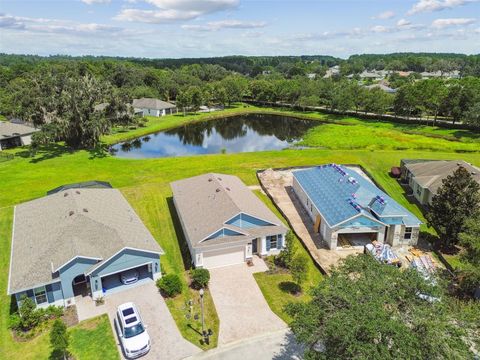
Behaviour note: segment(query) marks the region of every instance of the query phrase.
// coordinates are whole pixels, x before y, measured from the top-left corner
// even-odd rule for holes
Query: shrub
[[[20,319],[19,325],[21,330],[27,331],[35,327],[39,324],[42,319],[43,315],[41,310],[37,310],[35,304],[33,300],[25,296],[23,296],[21,300],[21,305],[18,311]]]
[[[282,267],[286,268],[290,268],[290,263],[291,263],[296,251],[294,240],[294,234],[290,231],[288,231],[285,237],[285,247],[276,258],[276,264]]]
[[[178,275],[174,274],[168,274],[157,280],[156,284],[159,289],[164,296],[169,297],[173,297],[178,294],[181,293],[182,289],[182,284],[180,279]]]
[[[198,269],[194,269],[191,271],[192,285],[194,288],[198,289],[207,287],[208,283],[210,279],[210,274],[208,270],[209,269],[204,269],[200,268]]]

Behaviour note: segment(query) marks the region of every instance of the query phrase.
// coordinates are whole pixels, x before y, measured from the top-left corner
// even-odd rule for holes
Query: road
[[[286,329],[260,336],[232,343],[186,358],[189,360],[244,360],[253,358],[256,360],[297,360],[302,359],[303,348],[297,344],[290,330]]]

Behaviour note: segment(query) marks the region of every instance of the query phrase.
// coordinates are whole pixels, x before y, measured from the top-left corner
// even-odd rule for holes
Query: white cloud
[[[88,34],[111,33],[124,31],[124,29],[107,25],[92,23],[80,23],[76,22],[53,19],[37,18],[21,17],[4,14],[0,14],[0,28],[5,28],[42,33],[67,33],[80,35],[83,34]]]
[[[398,20],[396,24],[398,28],[399,27],[403,27],[410,26],[411,24],[411,22],[405,19],[402,19]]]
[[[97,4],[106,4],[111,2],[111,0],[80,0],[84,3],[88,5]]]
[[[460,6],[464,5],[470,2],[475,2],[479,0],[419,0],[409,11],[407,14],[410,15],[426,12],[439,11],[447,9],[451,9]]]
[[[393,18],[395,16],[395,12],[389,10],[381,13],[377,15],[372,17],[372,19],[379,19],[384,20]]]
[[[370,30],[375,33],[386,33],[391,31],[391,29],[385,26],[379,25],[377,25],[372,27],[371,26]]]
[[[255,22],[248,22],[237,20],[223,20],[221,21],[208,22],[206,25],[183,25],[182,28],[186,30],[201,31],[217,31],[221,29],[249,29],[262,28],[266,26],[266,22],[261,21]]]
[[[476,19],[470,18],[450,18],[446,19],[437,19],[433,21],[431,26],[435,28],[440,29],[452,26],[455,26],[468,25],[476,22]]]
[[[116,20],[141,22],[150,23],[166,23],[170,22],[195,19],[203,15],[209,14],[235,8],[239,5],[239,0],[152,0],[144,0],[148,3],[156,7],[156,9],[150,10],[145,10],[133,8],[123,9],[115,18]]]

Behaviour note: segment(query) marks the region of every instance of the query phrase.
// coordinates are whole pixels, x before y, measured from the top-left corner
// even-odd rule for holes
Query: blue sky
[[[331,1],[319,0],[301,1],[271,0],[267,1],[239,0],[66,0],[47,1],[2,0],[0,4],[0,52],[48,55],[53,54],[131,56],[155,58],[220,56],[227,55],[282,55],[325,54],[343,57],[359,53],[382,53],[410,51],[480,53],[480,0],[369,0]]]

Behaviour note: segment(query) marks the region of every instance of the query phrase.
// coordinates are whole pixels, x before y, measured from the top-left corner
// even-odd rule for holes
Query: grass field
[[[102,152],[90,151],[70,152],[59,144],[41,151],[33,158],[27,157],[24,149],[12,151],[18,155],[12,160],[0,163],[0,286],[0,358],[43,359],[49,356],[48,336],[41,336],[27,343],[14,342],[7,328],[10,300],[6,295],[10,248],[10,230],[12,221],[13,205],[45,195],[46,191],[63,184],[91,180],[101,180],[109,182],[124,194],[166,253],[162,258],[162,267],[167,272],[179,273],[185,283],[182,295],[166,302],[184,337],[198,345],[199,335],[187,325],[193,323],[186,318],[186,303],[192,298],[198,307],[198,294],[187,287],[188,274],[185,266],[188,262],[184,243],[173,218],[170,183],[175,180],[208,172],[217,172],[237,175],[248,185],[258,184],[255,171],[263,168],[321,164],[332,162],[362,165],[384,189],[397,201],[422,218],[419,209],[408,201],[398,183],[388,175],[389,168],[398,164],[402,158],[461,159],[480,166],[480,153],[454,153],[458,144],[480,149],[476,135],[465,131],[460,135],[453,131],[418,127],[421,134],[414,134],[418,139],[411,142],[409,137],[393,137],[391,141],[405,144],[406,150],[396,150],[391,147],[380,149],[367,145],[386,142],[382,138],[388,132],[414,131],[410,128],[403,130],[378,123],[365,122],[350,118],[345,119],[312,113],[304,116],[320,121],[333,121],[348,125],[327,124],[319,127],[328,130],[320,135],[329,144],[337,144],[340,137],[350,138],[348,130],[360,126],[359,135],[365,138],[366,147],[353,150],[336,145],[331,148],[273,151],[257,153],[225,154],[172,158],[136,160],[115,158]],[[289,320],[282,310],[284,304],[290,300],[301,301],[308,298],[308,294],[296,298],[282,291],[278,284],[291,280],[288,274],[257,274],[256,278],[271,308],[285,320]],[[118,132],[105,138],[105,143],[111,143],[193,121],[202,121],[213,115],[206,114],[186,117],[179,115],[149,120],[149,125],[129,133]],[[218,320],[211,297],[206,293],[207,324],[218,336]],[[436,151],[421,149],[416,146],[421,142],[435,143],[442,141],[442,147]],[[310,287],[322,278],[312,267],[306,287]],[[261,111],[255,107],[228,109],[228,114],[249,111]],[[364,127],[381,130],[373,137]],[[80,348],[77,359],[81,359],[83,355]],[[296,117],[304,114],[295,112]]]

